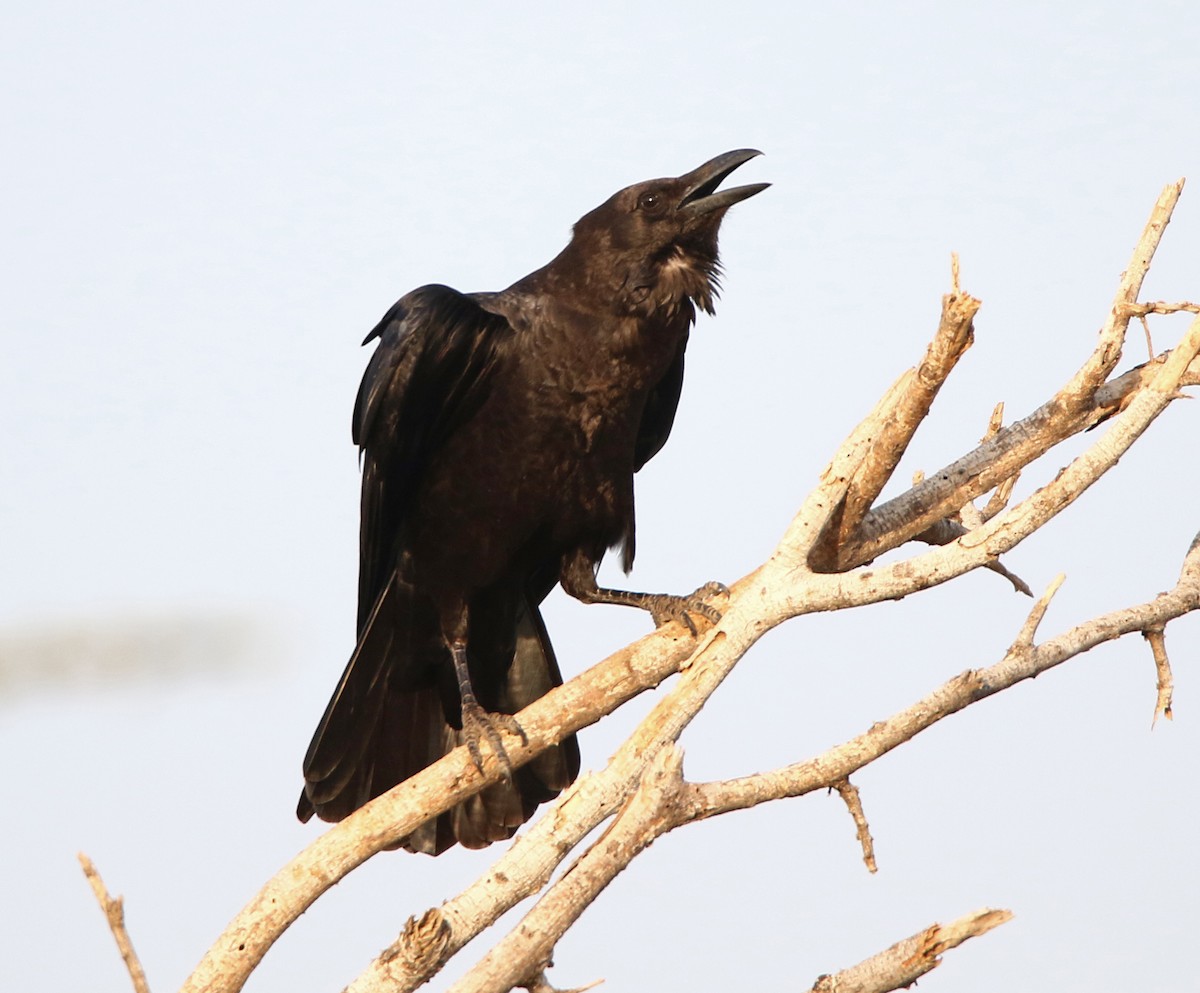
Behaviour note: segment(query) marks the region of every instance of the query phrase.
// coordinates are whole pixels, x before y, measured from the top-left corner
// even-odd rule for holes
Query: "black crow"
[[[714,619],[720,615],[702,598],[599,589],[594,576],[605,552],[618,546],[627,572],[635,552],[634,474],[661,449],[671,429],[682,386],[685,349],[697,307],[711,314],[718,286],[718,228],[728,208],[766,188],[767,183],[717,190],[727,175],[760,152],[740,149],[719,156],[683,176],[640,183],[622,190],[576,222],[570,243],[552,262],[500,292],[464,294],[443,285],[426,285],[399,299],[366,339],[380,339],[357,394],[352,434],[363,455],[357,645],[307,751],[298,817],[338,820],[465,742],[481,769],[480,740],[486,738],[509,777],[422,826],[401,843],[411,850],[437,854],[456,842],[474,848],[510,837],[539,804],[555,797],[579,773],[579,749],[574,735],[513,770],[500,744],[497,726],[514,727],[513,715],[562,681],[538,606],[556,583],[583,602],[622,603],[650,609],[657,624],[676,618],[695,630],[689,612]]]

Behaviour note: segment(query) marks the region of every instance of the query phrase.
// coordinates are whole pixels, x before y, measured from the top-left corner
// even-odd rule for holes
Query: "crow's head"
[[[723,153],[683,176],[646,181],[625,188],[579,220],[575,226],[572,242],[561,258],[586,271],[590,285],[607,287],[630,310],[646,313],[665,308],[674,309],[688,299],[711,314],[719,282],[718,231],[722,219],[730,206],[766,189],[770,184],[762,183],[718,190],[720,183],[739,166],[762,153],[754,149],[743,149]]]

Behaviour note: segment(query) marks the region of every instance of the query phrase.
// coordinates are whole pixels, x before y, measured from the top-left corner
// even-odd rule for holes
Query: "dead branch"
[[[873,841],[858,790],[847,778],[833,785],[845,803],[855,824],[857,838],[862,848],[864,862],[869,872],[873,874],[877,872]]]
[[[1164,628],[1157,627],[1144,631],[1144,636],[1150,645],[1156,668],[1156,703],[1151,727],[1155,725],[1160,714],[1168,720],[1173,719],[1172,705],[1173,701],[1173,677],[1170,663],[1166,650]]]
[[[1200,314],[1200,305],[1187,301],[1175,303],[1168,303],[1160,301],[1145,303],[1128,303],[1121,306],[1122,311],[1130,316],[1144,317],[1150,314],[1170,314],[1185,312]]]
[[[948,716],[1117,638],[1161,626],[1200,608],[1200,541],[1189,550],[1177,586],[1141,605],[1114,611],[1074,627],[1036,647],[1019,637],[1003,658],[987,668],[966,670],[903,711],[873,725],[869,730],[814,758],[773,771],[731,780],[689,786],[680,816],[687,820],[708,817],[774,800],[829,788]]]
[[[957,289],[943,298],[941,321],[921,363],[904,377],[902,390],[874,438],[868,457],[863,461],[848,490],[838,523],[837,545],[844,544],[857,529],[863,517],[891,477],[917,430],[928,414],[938,392],[974,339],[973,320],[982,304],[976,298],[960,293]],[[957,264],[954,271],[957,284]]]
[[[980,516],[983,523],[988,521],[1007,508],[1016,484],[1020,477],[1020,471],[1013,475],[997,486]]]
[[[483,993],[509,990],[528,969],[528,962],[544,960],[564,933],[618,873],[670,826],[663,814],[679,796],[682,785],[682,753],[671,743],[658,750],[645,772],[639,787],[604,833],[538,901],[518,926],[501,939],[460,981],[450,988],[450,993]]]
[[[963,505],[995,487],[1066,438],[1096,424],[1116,411],[1111,394],[1103,394],[1104,381],[1119,359],[1130,312],[1184,185],[1182,181],[1168,185],[1160,196],[1118,287],[1114,303],[1094,351],[1076,374],[1042,407],[1000,432],[966,456],[931,476],[920,486],[870,512],[864,517],[855,541],[845,540],[835,548],[825,545],[814,560],[816,567],[844,569],[869,561],[907,541]]]
[[[973,937],[977,937],[1012,919],[1012,912],[1005,910],[984,909],[962,917],[948,925],[935,924],[855,966],[837,973],[822,975],[811,988],[811,993],[885,993],[910,986],[941,963],[941,954]]]
[[[931,545],[940,546],[948,545],[970,533],[974,529],[987,522],[982,514],[976,510],[969,523],[966,522],[967,514],[960,514],[964,519],[963,523],[948,519],[942,519],[920,534],[916,536],[915,540]],[[1029,586],[1021,577],[1012,572],[999,561],[983,562],[983,567],[996,573],[1008,581],[1016,592],[1029,596],[1033,595]],[[969,503],[964,508],[974,509],[974,505]]]
[[[1031,648],[1038,628],[1052,599],[1067,577],[1060,572],[1053,580],[1031,610],[1024,625],[1009,650],[1010,654],[1025,651]]]
[[[106,918],[119,950],[136,993],[149,993],[149,988],[144,971],[134,949],[125,924],[122,897],[111,897],[98,871],[88,856],[79,852],[77,857],[87,879]]]

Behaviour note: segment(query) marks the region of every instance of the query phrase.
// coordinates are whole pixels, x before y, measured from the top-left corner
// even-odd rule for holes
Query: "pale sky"
[[[1059,5],[886,4],[252,5],[11,3],[0,22],[4,323],[0,384],[0,649],[0,754],[7,756],[0,989],[124,991],[129,982],[74,856],[85,850],[126,903],[129,927],[155,993],[177,987],[233,914],[318,831],[292,817],[306,743],[353,645],[358,473],[348,422],[367,351],[357,344],[397,297],[424,282],[497,290],[552,258],[575,219],[627,183],[682,172],[732,147],[764,150],[736,179],[774,186],[732,210],[723,228],[724,298],[693,334],[683,401],[669,446],[638,478],[638,561],[630,587],[678,592],[745,574],[767,555],[840,441],[929,340],[958,250],[964,288],[983,299],[975,344],[944,391],[892,487],[973,447],[999,399],[1012,420],[1040,405],[1085,359],[1139,233],[1163,184],[1200,171],[1199,16],[1194,3]],[[857,776],[881,868],[868,875],[841,800],[820,794],[714,820],[664,838],[608,889],[556,950],[558,986],[608,979],[605,989],[799,989],[924,927],[987,905],[1014,910],[1015,921],[949,955],[921,990],[1192,991],[1199,912],[1200,620],[1170,626],[1177,718],[1152,730],[1153,664],[1140,638],[1103,648],[946,721]],[[682,741],[691,779],[737,775],[812,756],[914,701],[957,672],[1001,658],[1030,604],[983,572],[896,604],[799,620],[756,646]],[[1066,572],[1042,635],[1168,589],[1200,521],[1197,409],[1176,403],[1101,484],[1008,559],[1037,592]],[[396,935],[407,917],[458,893],[495,854],[454,850],[437,859],[384,853],[329,893],[271,950],[249,991],[341,990]],[[556,592],[545,613],[565,674],[572,675],[650,628],[646,615],[617,607],[582,607]],[[1200,189],[1186,189],[1142,298],[1200,298]],[[584,768],[599,768],[651,698],[581,734]],[[1017,495],[1052,477],[1091,435],[1031,468]],[[143,652],[156,678],[91,672]],[[1155,344],[1172,345],[1185,323],[1160,318]],[[466,952],[431,987],[443,988],[475,958]],[[1122,368],[1146,357],[1136,326]]]

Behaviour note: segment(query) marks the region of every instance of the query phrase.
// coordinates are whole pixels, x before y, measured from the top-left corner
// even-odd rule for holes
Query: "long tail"
[[[423,769],[463,743],[459,701],[452,676],[452,666],[431,605],[408,584],[394,575],[375,605],[309,747],[304,763],[305,783],[296,812],[303,822],[315,815],[326,821],[340,821],[360,806]],[[493,712],[514,714],[563,681],[538,607],[527,592],[509,590],[486,593],[472,602],[469,640],[473,687],[482,706]],[[577,776],[580,762],[577,740],[572,736],[515,771],[512,781],[499,783],[424,824],[401,842],[401,848],[436,855],[457,843],[474,849],[511,837],[540,804],[556,797]]]

